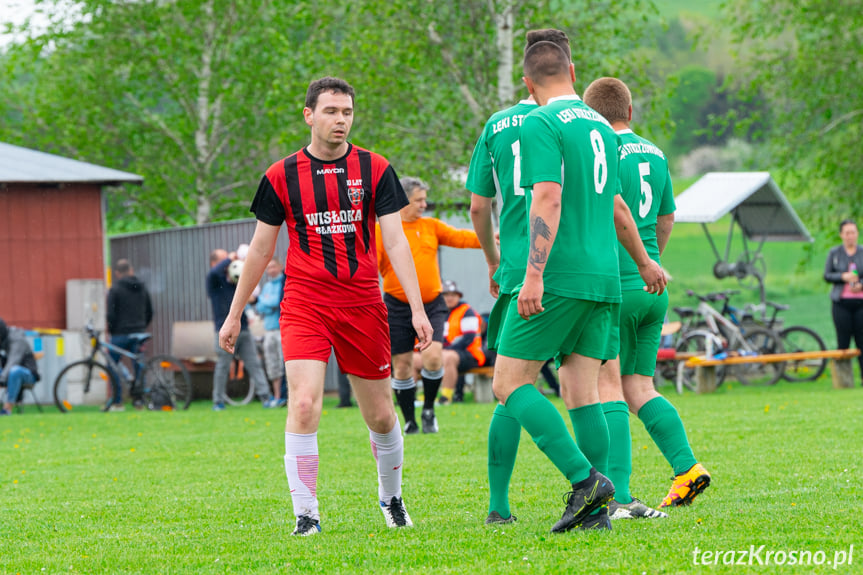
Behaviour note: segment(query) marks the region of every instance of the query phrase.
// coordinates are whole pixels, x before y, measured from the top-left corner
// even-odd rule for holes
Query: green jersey
[[[623,198],[630,208],[640,236],[649,257],[659,263],[660,257],[656,231],[657,217],[675,212],[675,205],[667,159],[661,150],[651,142],[626,129],[617,132],[621,140],[620,153],[620,178]],[[623,291],[640,290],[645,286],[634,261],[622,247],[619,251],[619,260],[621,287]]]
[[[543,277],[545,291],[559,296],[599,302],[621,302],[618,262],[618,244],[614,222],[614,198],[619,189],[619,138],[606,120],[575,95],[553,98],[545,105],[526,115],[521,130],[521,186],[531,191],[525,196],[529,214],[533,185],[542,182],[556,182],[562,185],[560,221],[555,241],[548,256]]]
[[[472,156],[466,186],[469,191],[481,196],[493,198],[500,193],[501,200],[499,237],[501,257],[500,265],[494,277],[502,293],[509,294],[524,278],[527,261],[527,219],[524,198],[524,191],[520,186],[520,154],[519,131],[523,118],[531,111],[537,108],[537,104],[529,100],[522,100],[518,104],[496,113],[489,118],[480,137],[477,142]]]

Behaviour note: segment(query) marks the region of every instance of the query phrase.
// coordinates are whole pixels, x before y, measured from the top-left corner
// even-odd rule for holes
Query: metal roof
[[[675,223],[712,223],[731,212],[748,239],[763,241],[799,241],[812,242],[813,239],[787,199],[767,172],[712,172],[705,175],[674,199],[676,203]]]
[[[0,142],[0,184],[7,183],[88,183],[110,185],[125,183],[141,184],[144,180],[142,176],[38,151]]]

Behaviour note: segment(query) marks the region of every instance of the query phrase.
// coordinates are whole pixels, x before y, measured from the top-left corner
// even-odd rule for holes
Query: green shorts
[[[487,348],[490,350],[496,350],[498,345],[504,321],[510,302],[513,298],[512,294],[505,294],[501,292],[498,296],[489,315],[487,330]]]
[[[542,296],[543,312],[525,321],[518,313],[517,293],[513,292],[499,336],[498,353],[505,356],[528,360],[544,361],[559,355],[569,355],[573,353],[601,360],[608,360],[617,357],[619,350],[619,331],[618,327],[619,303],[597,302],[563,297],[547,293]]]
[[[658,350],[660,345],[661,331],[668,306],[668,292],[658,296],[640,290],[623,291],[623,299],[620,309],[620,361],[621,375],[630,375],[637,374],[650,377],[654,375]]]

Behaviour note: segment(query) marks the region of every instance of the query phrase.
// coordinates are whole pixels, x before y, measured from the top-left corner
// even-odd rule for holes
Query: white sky
[[[0,48],[13,41],[14,36],[3,33],[5,30],[6,24],[11,23],[14,25],[21,25],[27,17],[33,15],[36,8],[34,0],[0,0]],[[34,18],[34,22],[44,21],[44,18],[37,14]],[[43,3],[42,9],[47,8]]]

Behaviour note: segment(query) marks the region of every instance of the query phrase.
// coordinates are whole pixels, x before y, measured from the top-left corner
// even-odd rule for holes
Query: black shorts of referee
[[[397,355],[414,350],[417,336],[412,323],[412,314],[409,303],[405,303],[390,295],[385,293],[383,299],[388,311],[388,320],[392,355]],[[442,295],[439,294],[436,298],[424,305],[425,312],[433,329],[433,336],[432,341],[443,343],[444,339],[444,326],[449,316],[449,310]]]
[[[475,357],[468,351],[463,349],[458,349],[453,351],[458,354],[459,360],[458,367],[458,371],[460,374],[474,368],[479,367],[479,363]]]

